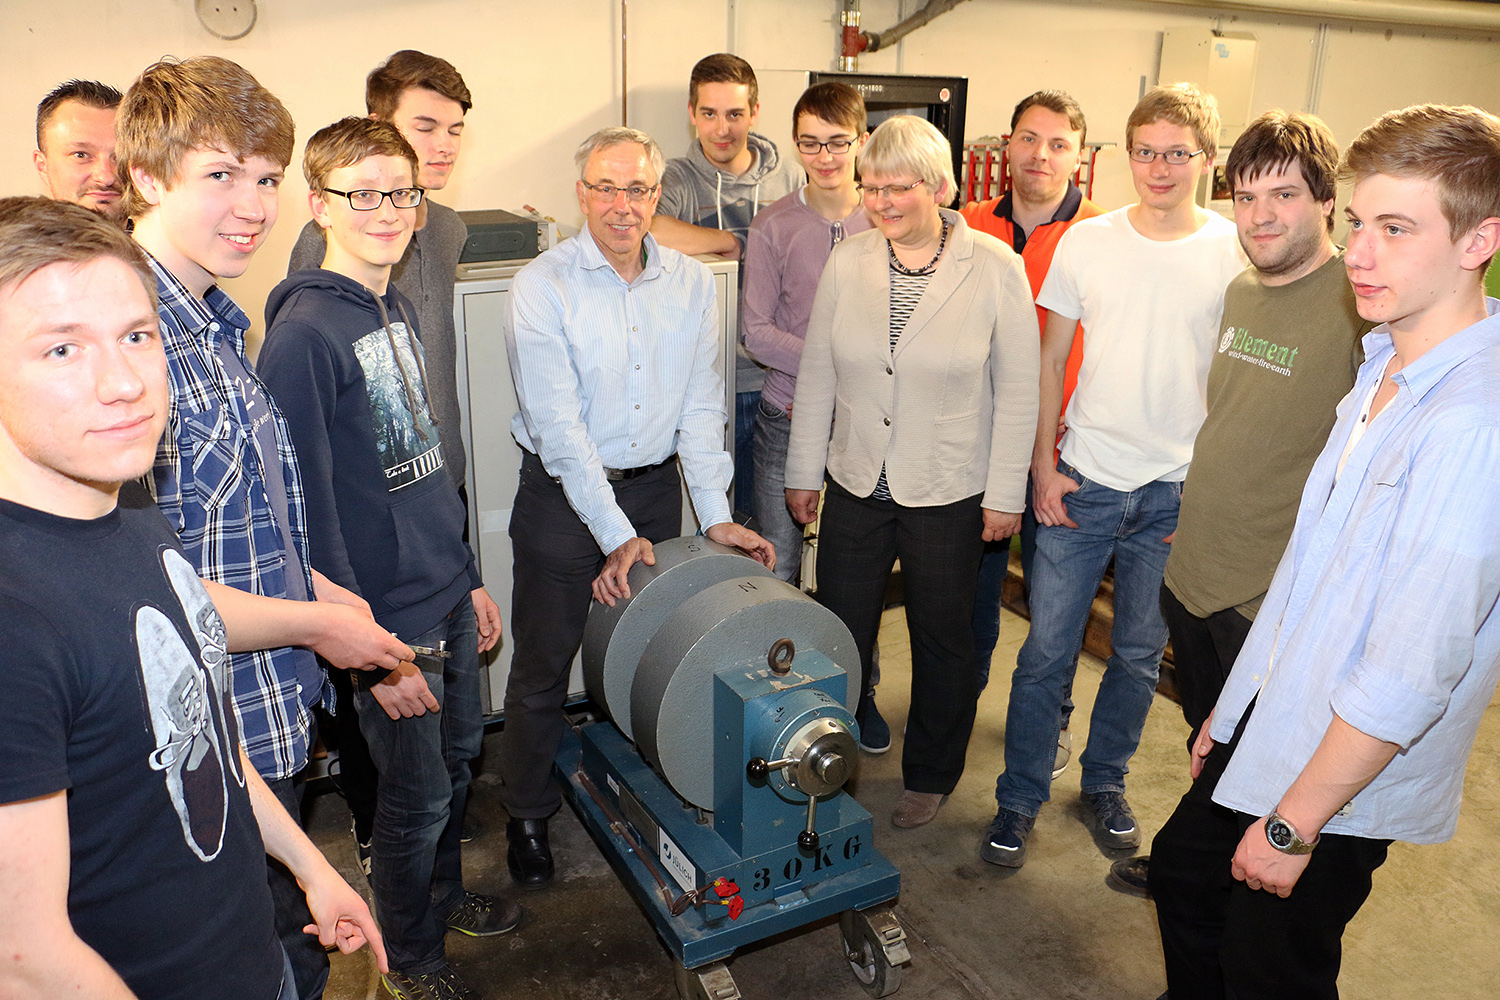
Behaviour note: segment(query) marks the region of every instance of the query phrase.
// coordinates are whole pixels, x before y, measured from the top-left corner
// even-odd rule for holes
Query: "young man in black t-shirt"
[[[0,995],[274,1000],[296,994],[274,926],[264,856],[283,861],[305,888],[319,941],[350,952],[368,941],[383,968],[384,951],[370,912],[282,809],[245,757],[226,679],[229,652],[286,642],[302,607],[199,581],[168,524],[152,504],[120,505],[120,485],[149,471],[167,418],[168,380],[148,264],[124,231],[77,206],[41,199],[0,199],[0,691],[0,900]]]

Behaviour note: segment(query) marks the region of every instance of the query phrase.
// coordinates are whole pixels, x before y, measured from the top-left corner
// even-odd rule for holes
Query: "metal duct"
[[[1217,0],[1213,3],[1202,0],[1145,0],[1149,3],[1165,6],[1193,8],[1202,11],[1237,11],[1276,16],[1292,16],[1314,20],[1446,28],[1485,32],[1500,32],[1500,4],[1457,0],[1299,0],[1295,3],[1284,0]]]

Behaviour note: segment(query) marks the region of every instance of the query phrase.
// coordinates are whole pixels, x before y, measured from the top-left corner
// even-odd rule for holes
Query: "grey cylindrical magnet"
[[[638,748],[684,799],[703,808],[713,808],[714,749],[713,674],[731,667],[766,672],[767,652],[778,639],[789,638],[800,652],[817,650],[848,671],[847,705],[856,705],[860,675],[853,637],[838,617],[790,584],[760,575],[716,583],[687,600],[666,619],[648,644],[636,670],[630,698],[631,722]]]
[[[773,577],[772,572],[736,549],[715,542],[703,536],[683,536],[653,546],[655,565],[635,564],[627,575],[632,597],[620,600],[613,607],[595,602],[590,611],[582,644],[585,685],[590,698],[604,707],[626,738],[634,739],[630,707],[630,694],[640,658],[661,624],[688,599],[717,582],[740,577]]]

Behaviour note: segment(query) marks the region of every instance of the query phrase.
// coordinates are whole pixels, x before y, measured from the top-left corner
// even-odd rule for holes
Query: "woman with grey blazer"
[[[1020,257],[1002,243],[967,226],[958,214],[941,208],[955,193],[949,143],[930,123],[912,116],[896,116],[879,125],[858,157],[862,192],[877,229],[848,238],[833,250],[818,286],[797,383],[785,482],[788,507],[799,522],[810,523],[817,514],[818,490],[827,485],[819,537],[818,598],[844,621],[856,640],[864,682],[855,717],[861,727],[883,727],[868,680],[884,594],[894,560],[900,558],[912,659],[912,691],[902,759],[904,791],[891,816],[896,827],[916,827],[931,820],[962,774],[978,696],[970,619],[983,541],[1003,539],[1018,530],[1038,412],[1039,353],[1034,305]]]

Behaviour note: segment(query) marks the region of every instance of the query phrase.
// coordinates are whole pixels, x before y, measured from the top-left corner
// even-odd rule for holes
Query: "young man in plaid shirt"
[[[312,741],[312,707],[332,694],[317,655],[342,668],[394,667],[413,654],[379,625],[361,599],[309,570],[305,518],[297,464],[284,421],[244,355],[248,317],[215,283],[242,274],[277,218],[279,185],[293,148],[293,124],[283,105],[240,66],[218,57],[153,64],[132,84],[118,116],[118,150],[128,215],[157,279],[161,328],[172,383],[167,426],[150,479],[156,502],[180,536],[186,555],[203,578],[252,593],[299,602],[306,625],[304,640],[295,646],[234,655],[230,668],[234,705],[250,762],[293,816],[299,815],[302,784],[298,779]],[[301,930],[310,922],[301,892],[287,869],[272,863],[270,877],[279,933],[291,959],[302,1000],[321,996],[329,963],[319,943]]]

